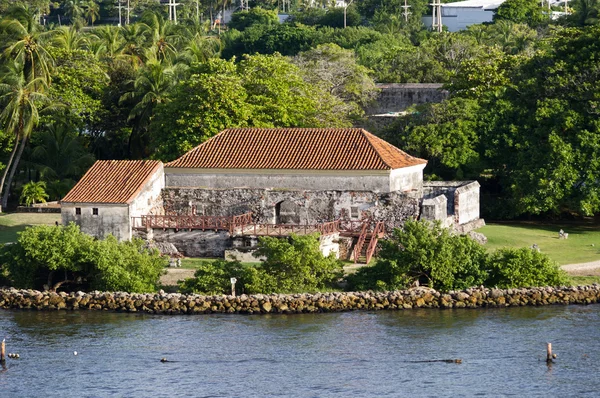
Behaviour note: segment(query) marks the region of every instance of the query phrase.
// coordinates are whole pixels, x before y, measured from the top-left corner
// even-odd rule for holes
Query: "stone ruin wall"
[[[384,221],[388,230],[402,226],[405,220],[418,218],[420,209],[420,193],[409,194],[397,192],[387,193],[377,193],[365,191],[314,191],[302,190],[246,189],[165,188],[162,193],[166,214],[188,215],[194,205],[198,215],[221,216],[232,216],[252,211],[255,222],[266,224],[284,223],[293,224],[313,224],[331,221],[338,219],[359,220],[361,216],[371,217],[376,221]],[[277,220],[276,209],[279,203],[282,214],[285,204],[286,220]]]
[[[448,91],[444,90],[442,84],[432,83],[407,83],[403,84],[391,83],[384,83],[376,85],[381,90],[376,100],[365,112],[369,115],[383,114],[391,112],[401,112],[413,105],[417,105],[427,103],[437,103],[441,102],[448,97]]]

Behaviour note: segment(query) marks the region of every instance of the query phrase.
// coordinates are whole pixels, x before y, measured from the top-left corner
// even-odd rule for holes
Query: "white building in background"
[[[441,4],[442,24],[447,27],[448,31],[453,32],[466,29],[469,25],[480,24],[486,22],[492,22],[495,11],[505,0],[467,0],[465,1]],[[425,26],[432,26],[432,16],[424,16],[422,20]]]
[[[467,0],[463,1],[441,4],[442,24],[451,32],[463,30],[471,25],[484,23],[493,21],[493,17],[497,9],[505,0]],[[422,17],[423,24],[427,27],[432,27],[432,15]],[[565,12],[551,11],[551,18],[555,20],[567,14]],[[564,6],[565,0],[550,0],[550,6]],[[543,4],[548,4],[545,0]]]

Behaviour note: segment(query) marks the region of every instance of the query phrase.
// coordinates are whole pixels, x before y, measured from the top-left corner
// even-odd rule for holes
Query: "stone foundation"
[[[590,304],[600,302],[600,285],[595,284],[589,286],[567,287],[547,287],[512,289],[498,289],[476,288],[444,293],[425,288],[388,292],[359,292],[339,293],[251,295],[231,296],[215,296],[185,295],[176,293],[140,294],[97,292],[86,293],[82,292],[70,293],[41,292],[32,290],[0,289],[0,308],[10,309],[61,310],[105,310],[121,312],[139,312],[157,314],[208,314],[213,313],[264,314],[271,313],[282,314],[336,312],[356,310],[398,310],[418,308],[469,308],[529,306],[535,306],[559,304]]]

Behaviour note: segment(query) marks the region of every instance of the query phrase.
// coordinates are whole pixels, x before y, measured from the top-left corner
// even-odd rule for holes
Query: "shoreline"
[[[497,308],[527,306],[584,304],[600,303],[600,284],[583,286],[571,286],[504,289],[472,288],[460,291],[440,292],[427,288],[416,288],[408,290],[385,292],[342,292],[307,294],[267,294],[231,296],[220,295],[218,296],[188,295],[177,293],[156,293],[92,292],[88,293],[80,292],[67,293],[45,292],[7,288],[0,289],[0,308],[57,311],[87,310],[174,315],[211,314],[288,314],[338,312],[362,310],[407,310],[415,308],[449,309],[454,308]]]

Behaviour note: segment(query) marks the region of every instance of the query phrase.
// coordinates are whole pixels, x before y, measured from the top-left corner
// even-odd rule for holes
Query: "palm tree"
[[[26,206],[30,206],[38,202],[42,203],[46,203],[46,199],[49,197],[45,190],[47,184],[43,181],[35,182],[31,181],[24,185],[22,191],[20,198],[21,204],[25,204]]]
[[[164,101],[169,91],[173,86],[177,79],[181,66],[168,66],[157,60],[152,60],[147,63],[144,68],[139,71],[138,75],[133,83],[133,90],[124,94],[119,101],[122,103],[130,101],[134,104],[129,114],[128,121],[133,122],[133,129],[129,141],[129,147],[130,155],[135,144],[139,147],[136,155],[143,154],[146,147],[144,140],[145,133],[156,105]]]
[[[93,36],[95,36],[98,42],[102,43],[102,50],[98,52],[101,53],[107,58],[110,59],[115,59],[120,56],[123,49],[124,43],[120,32],[120,28],[112,26],[103,26],[103,27],[95,29]]]
[[[161,60],[169,59],[176,54],[176,49],[173,43],[182,38],[179,34],[174,33],[174,29],[175,25],[163,18],[163,16],[152,12],[145,12],[142,18],[143,21],[141,25],[143,30],[147,33],[147,37],[150,42],[149,47],[155,58]]]
[[[85,15],[89,20],[92,27],[94,26],[94,22],[98,19],[99,19],[100,14],[100,7],[97,2],[93,0],[89,0],[86,5],[85,8]]]
[[[0,115],[0,124],[5,131],[14,135],[15,143],[0,184],[0,191],[3,192],[1,206],[6,208],[11,184],[19,164],[24,148],[33,129],[38,124],[40,107],[49,104],[50,100],[42,93],[47,87],[47,81],[40,77],[28,80],[23,65],[12,62],[7,65],[0,84],[0,105],[4,107]],[[4,185],[8,173],[8,179]]]
[[[146,61],[144,43],[147,37],[147,32],[141,24],[130,24],[132,25],[127,25],[121,28],[121,35],[124,41],[124,46],[122,50],[122,53],[130,58],[132,65],[136,68],[142,65]]]
[[[29,8],[22,6],[17,6],[12,8],[8,18],[7,18],[0,23],[0,27],[7,33],[7,41],[3,48],[3,58],[14,60],[23,66],[26,80],[31,81],[37,81],[38,78],[50,83],[50,68],[52,65],[52,58],[43,46],[44,39],[48,37],[51,32],[42,32],[36,16]]]
[[[56,47],[61,48],[65,50],[70,53],[76,50],[82,49],[86,44],[87,41],[85,36],[73,26],[68,27],[66,26],[62,26],[55,30],[55,34],[53,39],[53,43]]]
[[[86,5],[83,0],[63,0],[62,4],[61,6],[63,10],[65,15],[71,20],[71,24],[74,25],[76,24],[76,21],[80,20],[84,14]]]
[[[190,40],[188,44],[182,52],[179,58],[190,66],[193,63],[199,63],[204,62],[210,58],[217,57],[221,51],[221,42],[219,38],[215,36],[207,36],[198,33]]]
[[[32,151],[28,164],[38,170],[41,179],[49,184],[48,192],[52,191],[52,197],[57,199],[65,195],[74,184],[93,163],[96,158],[85,149],[83,141],[83,137],[67,125],[63,123],[55,123],[45,127],[39,134],[35,134],[32,139],[36,144]]]

